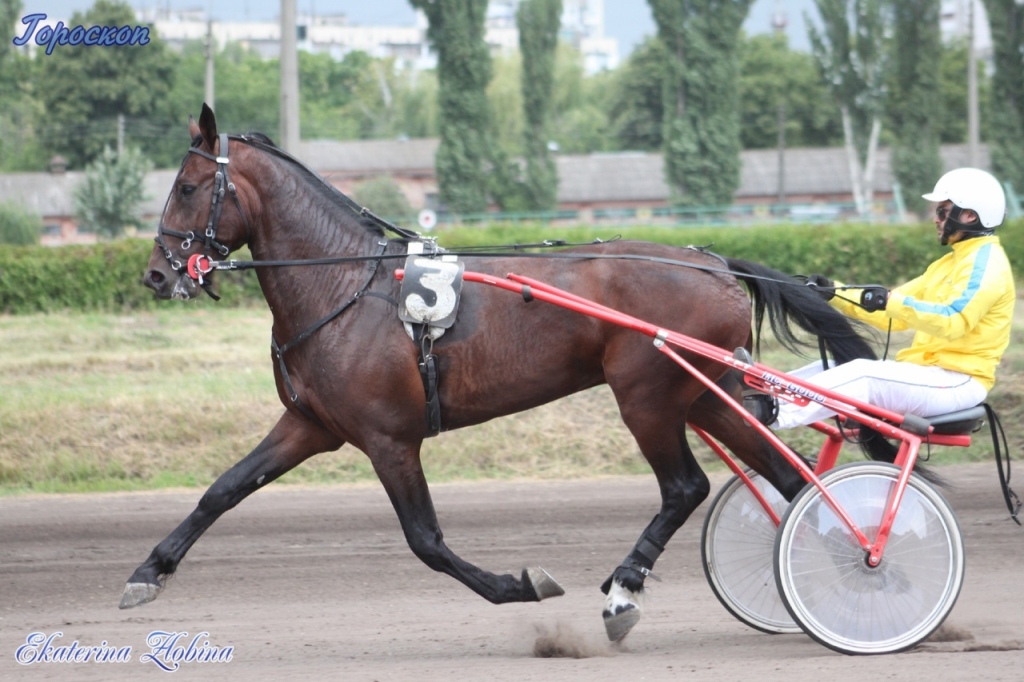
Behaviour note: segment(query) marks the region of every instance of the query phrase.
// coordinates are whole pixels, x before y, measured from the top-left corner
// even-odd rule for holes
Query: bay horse
[[[277,390],[285,412],[260,444],[213,483],[192,511],[129,577],[120,606],[125,609],[153,600],[191,546],[223,513],[313,455],[351,444],[366,454],[389,497],[411,551],[432,569],[450,575],[492,603],[538,601],[564,592],[543,568],[524,568],[520,576],[492,574],[460,558],[444,542],[420,461],[421,442],[428,436],[425,389],[418,366],[420,348],[405,331],[395,309],[401,284],[394,276],[414,232],[387,239],[379,221],[263,135],[218,135],[214,113],[205,104],[198,122],[189,118],[190,147],[168,197],[144,281],[159,298],[191,298],[201,293],[186,264],[194,254],[225,255],[243,246],[250,248],[262,291],[273,315],[272,352]],[[642,334],[551,305],[527,301],[491,287],[468,284],[462,292],[456,323],[433,344],[440,380],[437,388],[444,430],[457,429],[527,409],[605,383],[611,387],[622,418],[658,480],[661,508],[604,584],[604,619],[609,639],[620,640],[638,620],[644,581],[672,536],[710,492],[709,483],[687,443],[687,423],[710,433],[790,500],[805,483],[798,473],[720,398],[664,356]],[[698,250],[640,242],[609,242],[563,250],[574,258],[467,257],[475,271],[503,276],[511,270],[725,349],[750,348],[765,311],[777,336],[792,343],[791,322],[823,338],[838,360],[873,356],[871,348],[844,317],[796,279],[754,263],[717,257]],[[695,367],[738,398],[743,385],[724,365],[686,354]],[[350,261],[296,267],[287,262],[350,255]],[[199,283],[207,288],[213,273],[200,273]]]

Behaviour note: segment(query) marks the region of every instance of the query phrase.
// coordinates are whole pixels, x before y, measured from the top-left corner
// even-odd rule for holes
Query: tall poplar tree
[[[429,23],[427,37],[438,56],[438,107],[440,142],[435,161],[441,201],[451,210],[460,213],[483,212],[487,206],[487,167],[491,158],[491,123],[486,88],[491,76],[492,64],[485,38],[485,22],[488,0],[409,0],[412,6],[423,11]]]
[[[992,82],[992,129],[989,145],[993,172],[1002,180],[1010,182],[1018,194],[1024,192],[1024,5],[1014,0],[984,0],[992,35],[995,71]]]
[[[863,216],[869,211],[872,199],[874,170],[885,94],[886,56],[886,26],[883,9],[884,0],[815,0],[823,27],[820,32],[808,16],[807,22],[812,51],[818,63],[825,81],[839,105],[855,203]]]
[[[556,51],[562,10],[562,0],[522,0],[516,16],[522,60],[522,77],[521,81],[525,122],[524,146],[526,167],[523,189],[527,206],[531,210],[549,210],[556,207],[558,178],[556,165],[549,152],[549,122],[554,79]]]
[[[941,70],[942,48],[940,34],[940,0],[899,0],[891,3],[893,20],[892,69],[887,109],[895,138],[892,148],[892,170],[901,187],[908,208],[920,212],[928,207],[921,194],[930,190],[942,172],[942,162],[939,151],[939,108],[935,104],[941,90]]]
[[[741,144],[740,139],[738,95],[738,49],[739,31],[753,0],[647,0],[653,12],[659,36],[666,49],[668,76],[665,85],[664,147],[666,179],[678,202],[692,205],[719,206],[730,204],[739,185]]]

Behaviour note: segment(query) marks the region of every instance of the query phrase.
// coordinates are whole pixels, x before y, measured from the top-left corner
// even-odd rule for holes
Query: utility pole
[[[786,203],[785,178],[785,136],[786,114],[786,103],[780,102],[777,108],[777,147],[778,153],[777,172],[778,176],[777,181],[777,201],[780,205]]]
[[[975,13],[974,8],[975,0],[968,0],[968,77],[967,81],[968,91],[968,146],[969,164],[973,167],[978,167],[980,160],[979,104],[978,97],[977,70],[977,59],[975,43]]]
[[[785,145],[786,105],[784,100],[780,98],[777,105],[777,151],[778,155],[777,166],[777,201],[780,205],[786,203],[785,178]],[[784,36],[788,22],[787,17],[780,0],[776,0],[772,21],[773,30],[778,35]]]
[[[214,44],[212,32],[212,19],[208,19],[207,33],[206,40],[206,63],[205,80],[204,101],[211,109],[215,109],[214,96],[215,98],[214,77]]]
[[[124,113],[117,115],[117,156],[119,160],[123,154],[124,146],[124,134],[125,122]]]
[[[280,100],[281,138],[284,150],[293,155],[298,154],[299,138],[299,117],[296,0],[281,0],[280,79],[281,83]]]

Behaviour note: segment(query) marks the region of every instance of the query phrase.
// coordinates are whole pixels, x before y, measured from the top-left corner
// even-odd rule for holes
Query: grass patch
[[[0,442],[0,493],[109,491],[207,485],[260,442],[282,413],[274,385],[269,349],[270,313],[263,310],[213,309],[171,304],[158,311],[131,314],[48,314],[0,317]],[[620,419],[609,389],[599,387],[542,407],[425,441],[422,458],[430,481],[531,477],[564,478],[646,473],[650,470]],[[1007,427],[1012,454],[1020,454],[1024,433],[1017,425],[1024,423],[1024,306],[1018,306],[1013,339],[999,371],[999,381],[989,398]],[[376,481],[367,457],[348,445],[337,452],[315,456],[282,479],[286,483],[324,483]],[[970,449],[936,448],[932,460],[939,463],[992,459],[988,433],[981,433]],[[806,363],[768,342],[761,361],[782,371]],[[800,452],[816,452],[821,439],[807,429],[782,434]],[[703,444],[694,449],[708,467],[722,466]],[[891,352],[909,342],[909,334],[894,338]],[[847,447],[844,457],[860,459],[859,449]]]

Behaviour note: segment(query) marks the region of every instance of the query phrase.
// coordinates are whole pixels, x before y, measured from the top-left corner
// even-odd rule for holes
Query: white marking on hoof
[[[121,609],[128,609],[155,600],[161,590],[161,586],[145,583],[127,583],[123,592],[119,607]]]
[[[528,579],[538,597],[538,600],[542,600],[563,595],[565,591],[546,570],[540,567],[532,567],[524,570],[526,579]]]
[[[642,615],[642,592],[636,593],[629,590],[620,585],[617,581],[613,580],[606,599],[605,608],[602,614],[608,639],[613,642],[621,641],[639,621]]]

